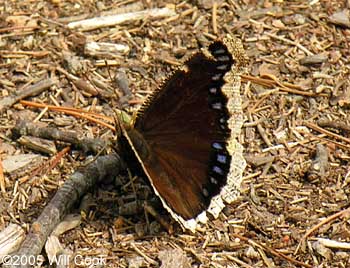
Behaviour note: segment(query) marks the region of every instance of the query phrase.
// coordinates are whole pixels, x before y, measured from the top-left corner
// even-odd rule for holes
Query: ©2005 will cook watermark
[[[20,256],[18,255],[6,255],[0,257],[0,264],[16,266],[29,265],[37,267],[41,267],[41,265],[48,262],[50,266],[55,264],[56,265],[67,265],[74,264],[74,266],[85,267],[95,267],[103,265],[106,265],[106,259],[102,256],[92,256],[74,255],[76,256],[62,254],[58,256],[54,256],[49,260],[40,254],[36,256],[32,255],[27,256],[25,255]]]

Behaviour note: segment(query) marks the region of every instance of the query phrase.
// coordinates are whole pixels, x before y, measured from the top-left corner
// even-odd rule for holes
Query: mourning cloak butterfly
[[[160,198],[164,206],[170,213],[183,227],[194,231],[198,221],[206,222],[206,210],[216,217],[224,207],[224,202],[230,203],[238,197],[245,161],[242,155],[242,147],[237,140],[243,122],[240,93],[240,75],[247,63],[247,59],[240,41],[230,36],[221,40],[216,41],[209,45],[208,49],[197,53],[184,63],[163,85],[147,98],[145,102],[138,112],[132,128],[124,129],[119,144],[125,152],[125,147],[128,152],[125,159],[128,163],[140,165],[144,173],[148,178],[155,192]]]

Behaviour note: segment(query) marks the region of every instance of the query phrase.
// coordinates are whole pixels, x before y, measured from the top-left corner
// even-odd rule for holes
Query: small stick
[[[21,101],[21,104],[25,105],[29,105],[35,107],[45,108],[56,111],[62,112],[66,114],[72,115],[78,118],[84,118],[90,121],[98,124],[108,128],[114,131],[116,131],[115,130],[114,126],[97,119],[95,118],[100,118],[108,120],[106,121],[111,121],[112,119],[106,116],[97,114],[96,113],[88,112],[78,109],[67,107],[63,107],[51,105],[42,104],[25,101]]]
[[[350,126],[342,122],[336,122],[326,119],[321,119],[317,122],[320,127],[327,127],[331,128],[338,129],[348,132],[350,132]]]
[[[36,124],[22,120],[19,120],[16,124],[12,131],[15,138],[18,138],[19,136],[28,135],[45,139],[53,140],[57,140],[65,142],[72,144],[76,148],[81,149],[84,153],[91,152],[97,154],[102,150],[107,147],[107,143],[100,139],[84,138],[80,137],[76,132],[72,132],[62,131],[58,129],[50,127],[40,127]]]
[[[257,125],[257,129],[263,140],[266,144],[268,147],[272,147],[273,146],[266,133],[265,130],[259,122]]]
[[[248,108],[248,112],[251,113],[256,113],[256,109],[263,101],[269,97],[269,95],[268,94],[264,96],[257,101],[253,106],[254,107]],[[270,92],[272,92],[271,90]]]
[[[278,257],[286,260],[297,265],[308,268],[313,268],[313,266],[297,260],[286,255],[271,248],[267,246],[254,241],[238,234],[236,234],[232,233],[232,237],[233,236],[252,245],[265,250],[269,252],[271,254]]]
[[[233,256],[227,255],[226,257],[230,260],[234,261],[235,262],[241,266],[239,267],[246,268],[254,268],[254,267],[244,262],[238,258]]]
[[[131,242],[133,243],[130,244],[133,249],[140,255],[149,263],[153,265],[158,265],[158,262],[157,262],[149,257],[138,248],[137,247],[135,244],[136,243]]]
[[[259,248],[257,249],[264,263],[266,264],[267,268],[271,268],[275,267],[275,264],[269,259],[267,257],[263,249]]]
[[[271,86],[275,85],[275,81],[274,81],[270,79],[266,79],[249,75],[243,74],[241,76],[242,81],[246,82],[249,81],[255,84],[258,84],[267,87],[273,87]]]
[[[86,81],[71,74],[67,72],[67,71],[60,67],[56,67],[56,70],[65,75],[77,88],[81,89],[86,92],[94,96],[98,95],[98,91]]]
[[[0,157],[0,189],[2,193],[6,193],[6,187],[4,173],[2,162]]]
[[[317,224],[306,232],[299,243],[294,253],[295,256],[298,252],[302,243],[313,233],[321,227],[326,224],[336,219],[337,218],[342,217],[342,216],[347,214],[350,213],[350,207],[346,209],[338,212],[328,217]]]
[[[316,131],[326,135],[329,136],[336,138],[349,144],[350,144],[350,139],[337,134],[330,131],[324,129],[310,122],[305,121],[304,124],[306,126]]]
[[[22,100],[22,101],[19,102],[23,105],[39,108],[48,108],[49,110],[63,112],[67,114],[69,114],[69,112],[73,112],[78,113],[90,115],[96,118],[98,118],[106,121],[112,123],[114,122],[113,118],[100,114],[95,113],[93,112],[85,111],[80,109],[69,107],[58,106],[45,104]]]
[[[216,1],[213,1],[212,12],[212,19],[213,33],[216,34],[217,34],[218,30],[217,25],[217,6],[218,6]]]
[[[38,57],[39,58],[47,56],[50,52],[51,51],[14,51],[4,50],[0,50],[0,53],[6,57],[11,57],[11,55],[26,55],[34,57]]]
[[[103,57],[107,55],[125,54],[129,52],[131,50],[130,49],[128,45],[121,44],[117,44],[104,42],[99,42],[89,41],[91,42],[86,42],[85,45],[84,50],[85,54],[92,56],[98,56]]]
[[[334,145],[345,150],[350,150],[350,145],[348,146],[336,141],[330,139],[324,138],[327,136],[324,134],[320,134],[317,136],[311,133],[305,132],[304,134],[312,139],[311,141],[318,140],[331,144],[335,144]]]
[[[282,82],[278,80],[275,76],[266,74],[262,77],[266,77],[269,79],[258,77],[256,77],[248,75],[241,75],[242,81],[247,81],[267,87],[271,87],[277,85],[279,86],[279,90],[289,93],[306,96],[328,96],[325,94],[323,94],[305,91],[301,90],[302,89],[300,86],[296,85],[286,82]]]
[[[70,147],[69,146],[64,148],[59,152],[55,155],[55,156],[50,162],[48,167],[47,172],[51,170],[56,167],[64,156],[65,155],[70,151]]]
[[[56,154],[53,158],[48,161],[44,162],[43,165],[41,165],[35,169],[30,173],[30,176],[26,176],[23,178],[19,180],[19,184],[21,184],[31,180],[38,175],[46,174],[50,172],[60,161],[64,156],[66,154],[70,151],[70,146],[66,147]]]
[[[49,88],[53,85],[57,83],[57,80],[49,78],[48,79],[42,80],[33,85],[31,85],[20,91],[18,95],[14,95],[6,97],[1,100],[0,101],[0,113],[4,111],[6,109],[10,107],[17,102],[30,96],[34,96],[39,94]]]
[[[277,35],[276,34],[268,33],[269,32],[265,33],[266,35],[270,37],[284,42],[295,46],[302,50],[303,51],[307,54],[311,56],[312,55],[314,55],[314,53],[313,53],[300,44],[298,43],[285,38]]]
[[[17,252],[12,254],[20,259],[23,258],[29,259],[40,254],[45,243],[48,237],[60,221],[70,211],[74,204],[79,199],[98,182],[105,180],[110,177],[115,177],[123,169],[125,169],[125,165],[117,154],[109,154],[111,155],[101,156],[80,171],[79,170],[72,174],[62,187],[57,190],[57,192],[38,218],[33,224],[26,238]],[[21,265],[11,265],[5,267],[14,268],[30,268],[29,262]]]
[[[147,19],[151,18],[156,19],[154,18],[168,17],[176,15],[176,13],[174,10],[167,8],[154,8],[156,9],[151,9],[140,11],[121,14],[93,18],[69,23],[67,28],[74,29],[78,29],[82,31],[88,31],[104,27],[112,26],[120,24],[137,20]]]
[[[346,242],[341,242],[324,238],[318,238],[316,239],[326,247],[332,248],[343,249],[350,250],[350,243]]]
[[[277,79],[278,78],[273,75],[269,74],[265,74],[261,77],[267,77],[272,80],[279,86],[280,86],[280,90],[289,93],[296,94],[306,96],[313,96],[318,95],[312,92],[305,91],[299,90],[292,88],[288,87]]]
[[[8,32],[12,32],[18,30],[26,31],[31,30],[35,30],[41,28],[37,26],[11,26],[13,27],[8,27],[2,28],[0,29],[0,33]]]

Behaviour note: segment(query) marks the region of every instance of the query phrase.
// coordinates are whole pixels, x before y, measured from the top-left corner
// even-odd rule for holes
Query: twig
[[[117,44],[104,42],[96,42],[90,41],[92,42],[87,42],[86,41],[84,50],[85,54],[92,56],[96,56],[105,57],[109,55],[124,54],[129,53],[130,49],[128,45],[121,44]]]
[[[267,251],[271,254],[275,256],[279,257],[297,265],[308,268],[313,268],[313,266],[297,260],[288,256],[273,249],[267,246],[254,241],[238,234],[236,234],[232,233],[232,236],[239,238],[239,239],[248,243],[259,248],[261,248]]]
[[[110,117],[92,112],[86,111],[79,109],[70,107],[66,107],[51,105],[22,100],[22,101],[19,102],[23,105],[39,108],[47,108],[50,110],[62,112],[70,114],[67,112],[73,112],[90,115],[96,118],[98,118],[106,121],[111,123],[115,121]]]
[[[30,176],[26,176],[17,181],[20,183],[18,184],[26,183],[24,182],[30,181],[37,176],[40,175],[49,173],[60,161],[64,156],[66,154],[70,151],[70,147],[66,147],[59,152],[53,157],[48,161],[46,161],[41,165],[30,172]]]
[[[42,153],[48,155],[54,155],[57,153],[57,149],[54,141],[32,136],[24,135],[17,139],[17,142],[24,147],[31,150],[35,152]]]
[[[213,33],[216,34],[217,34],[218,30],[217,23],[217,11],[218,5],[216,1],[213,1],[212,12],[212,21]]]
[[[314,53],[313,53],[300,44],[285,38],[271,33],[266,32],[265,34],[270,37],[284,42],[295,46],[302,50],[303,51],[307,54],[310,55],[314,55]]]
[[[274,81],[270,79],[265,79],[258,77],[253,76],[244,74],[242,74],[241,77],[242,81],[246,82],[249,81],[255,84],[258,84],[267,87],[273,87],[271,86],[275,85],[275,81]]]
[[[149,18],[156,18],[167,17],[176,15],[176,12],[174,10],[167,8],[157,8],[153,9],[149,9],[147,10],[128,13],[99,17],[69,23],[67,28],[74,29],[78,29],[82,31],[87,31],[97,29],[103,27],[113,26],[119,24],[125,23],[127,22]]]
[[[326,142],[330,144],[334,144],[336,146],[345,150],[346,150],[350,151],[350,145],[348,146],[336,141],[322,137],[321,135],[325,135],[323,134],[319,135],[321,136],[313,136],[320,140]]]
[[[84,80],[73,75],[69,73],[61,67],[57,66],[56,69],[58,71],[61,73],[62,73],[78,88],[86,92],[87,92],[93,96],[97,96],[98,95],[98,91],[90,84]]]
[[[350,243],[346,242],[341,242],[333,240],[322,238],[317,238],[317,239],[320,243],[326,247],[331,248],[343,249],[350,250]]]
[[[305,121],[304,124],[306,126],[316,131],[331,137],[336,138],[349,144],[350,144],[350,139],[337,134],[330,131],[324,129],[310,122]]]
[[[6,187],[4,174],[2,162],[2,160],[0,157],[0,189],[2,193],[6,193]]]
[[[153,265],[158,265],[158,263],[149,257],[138,248],[137,247],[135,244],[136,243],[131,242],[133,243],[130,243],[130,244],[135,251],[140,255],[149,263]]]
[[[47,56],[50,52],[51,51],[14,51],[4,50],[0,50],[0,54],[4,56],[5,57],[11,57],[11,55],[26,55],[34,57],[39,57],[39,58]]]
[[[275,267],[275,264],[268,258],[267,257],[264,251],[264,250],[259,247],[257,248],[259,249],[257,249],[263,261],[266,265],[268,268],[272,268]]]
[[[288,87],[283,83],[278,80],[274,75],[269,74],[265,74],[261,77],[267,77],[272,80],[279,86],[280,86],[280,90],[286,92],[299,95],[308,96],[315,96],[319,94],[317,94],[312,92],[304,91],[293,88]]]
[[[6,97],[1,100],[0,101],[0,113],[1,113],[6,109],[10,107],[17,102],[30,96],[34,96],[39,94],[49,88],[53,85],[57,83],[57,80],[49,78],[48,79],[42,80],[33,85],[31,85],[20,91],[18,95],[14,95]]]
[[[12,32],[18,30],[26,31],[40,29],[40,27],[36,26],[11,26],[13,27],[8,27],[2,28],[0,29],[0,33],[8,32]]]
[[[279,90],[289,93],[306,96],[328,96],[325,94],[317,93],[305,91],[303,91],[301,87],[287,82],[282,82],[278,80],[276,76],[265,74],[264,76],[260,77],[256,77],[248,75],[241,75],[242,81],[249,81],[253,83],[261,85],[266,87],[270,87],[278,85],[279,86]]]
[[[109,117],[90,112],[87,112],[80,109],[77,109],[69,107],[65,107],[50,105],[43,104],[26,101],[21,101],[21,104],[26,105],[28,105],[34,107],[46,108],[50,110],[62,112],[66,114],[72,115],[79,118],[84,118],[90,121],[106,127],[114,131],[116,130],[113,126],[95,118],[98,118],[111,122],[114,120]],[[119,117],[122,119],[125,121],[125,117]]]
[[[33,223],[28,235],[18,251],[11,255],[21,258],[22,256],[27,257],[28,261],[33,256],[37,256],[41,251],[48,237],[59,222],[71,209],[75,202],[81,198],[92,187],[98,183],[110,177],[115,177],[121,170],[125,168],[125,165],[117,154],[112,154],[105,156],[101,156],[84,168],[84,170],[78,171],[72,174],[62,187],[58,189],[55,195],[50,202],[45,208],[37,220]],[[11,265],[6,267],[15,268],[27,268],[31,266],[27,265]]]
[[[327,127],[331,128],[338,129],[348,132],[350,132],[350,126],[348,124],[341,122],[336,122],[326,119],[321,119],[317,122],[320,127]]]
[[[273,146],[267,135],[266,131],[265,130],[262,126],[261,124],[257,124],[257,129],[264,142],[265,142],[268,147],[272,147]]]
[[[238,258],[233,256],[227,255],[226,258],[233,261],[238,264],[241,266],[239,267],[246,268],[254,268],[254,267],[244,262]]]
[[[54,167],[58,165],[58,164],[64,156],[66,154],[70,151],[70,147],[65,147],[65,148],[61,150],[61,151],[57,153],[55,157],[51,160],[48,168],[49,171],[53,169]]]
[[[321,227],[326,224],[348,213],[350,213],[350,207],[346,209],[338,212],[328,217],[317,224],[307,231],[301,239],[294,253],[295,256],[298,252],[302,243],[304,243],[307,238],[313,233]]]
[[[40,127],[36,124],[22,120],[19,120],[16,124],[12,131],[14,138],[18,138],[20,136],[24,135],[28,135],[51,140],[57,140],[69,143],[73,145],[76,148],[81,149],[85,153],[91,152],[96,154],[100,151],[107,146],[107,142],[97,138],[94,139],[90,138],[85,138],[81,137],[75,132],[62,131],[58,129],[50,127]]]

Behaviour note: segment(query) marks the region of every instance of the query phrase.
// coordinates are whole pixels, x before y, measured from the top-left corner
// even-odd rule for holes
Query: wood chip
[[[40,161],[43,158],[39,155],[35,154],[18,154],[20,155],[7,156],[2,162],[3,168],[5,173],[12,173],[20,169],[27,167],[34,162]]]
[[[7,258],[10,253],[14,252],[18,249],[25,237],[25,232],[23,228],[16,224],[9,224],[7,227],[0,232],[0,262],[5,257]]]
[[[350,28],[349,10],[344,10],[343,11],[332,14],[329,18],[329,21],[334,24],[348,28]]]

